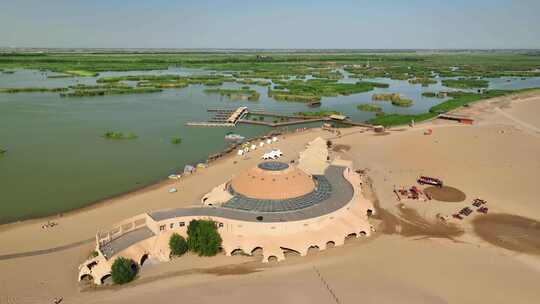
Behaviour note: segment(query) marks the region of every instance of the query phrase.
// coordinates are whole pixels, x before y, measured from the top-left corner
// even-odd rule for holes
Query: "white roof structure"
[[[305,172],[312,175],[323,175],[326,169],[329,165],[327,160],[328,156],[328,150],[325,139],[318,137],[312,141],[308,143],[306,148],[304,151],[300,152],[299,163],[298,167]]]

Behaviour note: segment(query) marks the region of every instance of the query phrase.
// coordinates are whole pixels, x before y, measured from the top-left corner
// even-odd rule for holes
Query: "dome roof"
[[[231,186],[234,191],[250,198],[274,200],[279,200],[293,198],[305,195],[315,190],[315,182],[310,176],[295,166],[289,166],[288,164],[280,162],[264,162],[256,166],[243,172],[231,180]]]

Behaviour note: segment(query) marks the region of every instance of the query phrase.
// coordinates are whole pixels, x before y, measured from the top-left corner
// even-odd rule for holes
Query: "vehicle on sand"
[[[424,184],[432,185],[438,187],[442,187],[443,185],[443,184],[442,180],[436,178],[424,176],[420,176],[418,180],[416,181],[421,185],[426,185]]]

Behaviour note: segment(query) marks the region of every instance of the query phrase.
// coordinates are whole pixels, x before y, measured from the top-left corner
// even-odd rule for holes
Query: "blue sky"
[[[472,0],[468,1],[458,0],[338,0],[332,1],[276,0],[258,1],[254,0],[190,1],[156,0],[150,1],[126,0],[0,0],[0,47],[100,47],[181,48],[540,48],[540,0]]]

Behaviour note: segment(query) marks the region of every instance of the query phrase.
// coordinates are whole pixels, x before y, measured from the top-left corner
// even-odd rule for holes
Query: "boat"
[[[225,137],[226,140],[237,141],[241,141],[245,139],[245,137],[241,136],[241,135],[230,132],[226,134]]]
[[[177,191],[177,189],[175,188],[171,188],[169,191],[169,193],[176,193]]]

